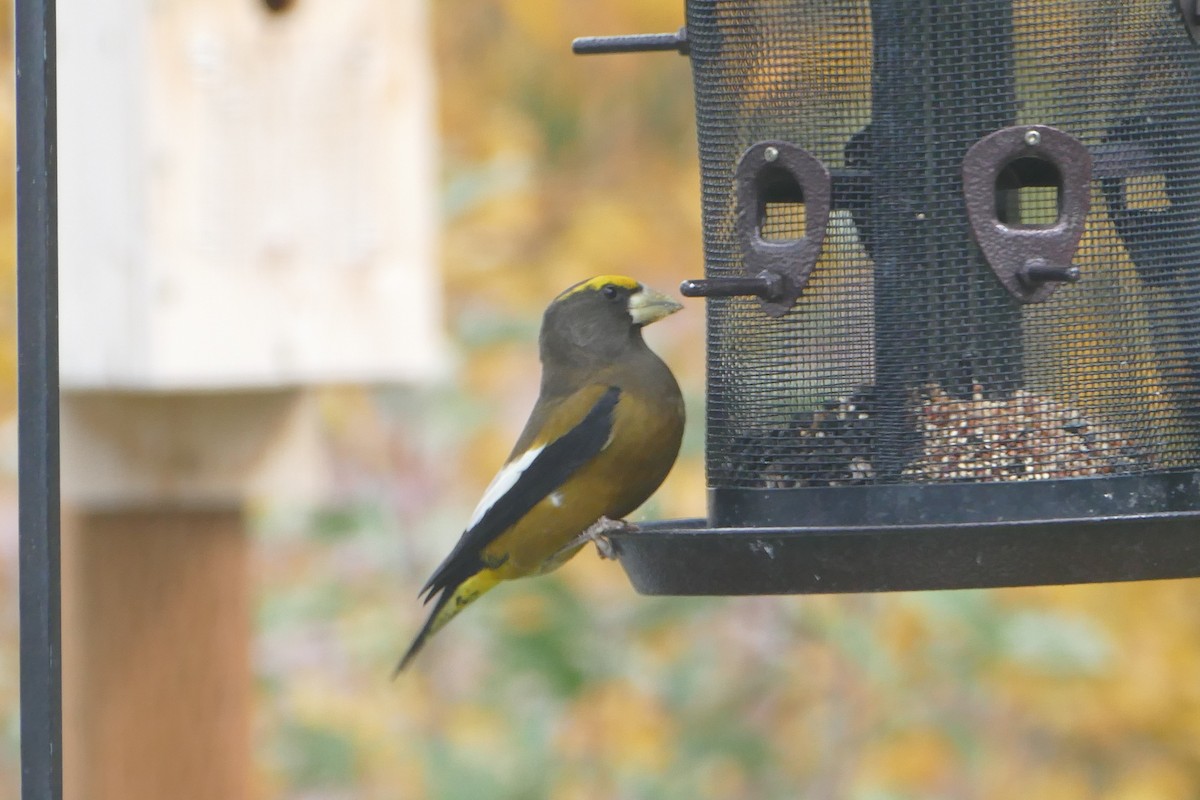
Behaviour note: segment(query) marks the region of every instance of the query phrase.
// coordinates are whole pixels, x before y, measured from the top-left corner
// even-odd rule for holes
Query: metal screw
[[[768,146],[764,151],[764,157],[765,161],[770,162],[776,161],[779,155],[779,152],[777,148],[773,146]]]
[[[1039,131],[1035,130],[1028,130],[1024,136],[1024,142],[1029,146],[1035,146],[1041,143],[1041,136]]]
[[[916,220],[920,221],[924,221],[926,218],[926,214],[923,212],[917,212],[915,216]]]

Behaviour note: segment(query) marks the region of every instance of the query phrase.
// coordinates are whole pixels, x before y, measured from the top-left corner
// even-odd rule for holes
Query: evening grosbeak
[[[647,500],[665,479],[677,455],[684,426],[684,405],[678,385],[668,367],[644,342],[641,328],[679,310],[681,305],[625,276],[604,275],[576,284],[555,298],[545,311],[539,339],[542,373],[539,397],[512,453],[486,490],[458,543],[422,589],[425,601],[435,600],[429,617],[396,668],[396,674],[410,663],[429,637],[500,581],[550,572],[571,558],[590,539],[603,544],[602,534],[611,520],[620,520]]]

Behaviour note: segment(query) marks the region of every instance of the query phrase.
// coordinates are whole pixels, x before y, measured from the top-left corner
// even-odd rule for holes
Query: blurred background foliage
[[[335,495],[318,510],[264,506],[256,510],[258,796],[310,800],[350,798],[525,799],[820,798],[866,800],[1024,798],[1139,800],[1200,796],[1200,581],[842,597],[650,598],[635,595],[618,567],[586,552],[555,575],[502,587],[440,634],[409,674],[389,683],[391,666],[424,616],[415,591],[454,541],[482,489],[514,440],[537,391],[536,330],[544,303],[569,283],[600,272],[626,272],[666,290],[702,271],[698,180],[687,61],[669,54],[576,58],[568,50],[576,35],[675,30],[683,20],[678,0],[439,0],[430,3],[440,94],[444,287],[453,360],[433,386],[381,389],[337,388],[321,394]],[[658,518],[703,515],[703,314],[696,303],[648,336],[675,369],[688,395],[691,423],[683,457],[668,482],[641,515]],[[16,797],[15,476],[7,459],[4,606],[0,619],[2,732],[0,798]],[[0,334],[1,410],[11,419],[13,392],[13,195],[10,180],[0,188]],[[12,176],[11,2],[5,2],[0,154]]]

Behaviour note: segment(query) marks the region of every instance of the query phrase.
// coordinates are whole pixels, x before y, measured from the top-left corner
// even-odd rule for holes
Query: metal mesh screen
[[[766,489],[888,483],[1031,481],[1094,475],[1124,475],[1200,467],[1200,55],[1171,0],[763,0],[759,2],[689,1],[688,20],[701,156],[707,276],[743,275],[733,179],[738,158],[754,143],[774,139],[793,143],[820,159],[833,174],[833,207],[821,256],[799,301],[782,317],[767,316],[755,297],[709,300],[708,470],[712,488]],[[1004,288],[975,243],[963,204],[963,159],[969,146],[1006,125],[1052,125],[1081,141],[1092,155],[1091,207],[1077,254],[1081,282],[1060,286],[1045,302],[1022,305]],[[1017,163],[997,189],[997,205],[1014,225],[1049,225],[1060,212],[1055,182],[1023,179]],[[794,239],[804,233],[804,198],[783,196],[767,202],[760,233],[764,239]]]

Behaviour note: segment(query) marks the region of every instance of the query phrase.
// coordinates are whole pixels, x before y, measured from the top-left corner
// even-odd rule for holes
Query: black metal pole
[[[58,800],[62,797],[59,500],[59,429],[55,60],[55,0],[17,0],[15,7],[15,45],[17,124],[17,250],[19,462],[20,673],[22,800]]]

